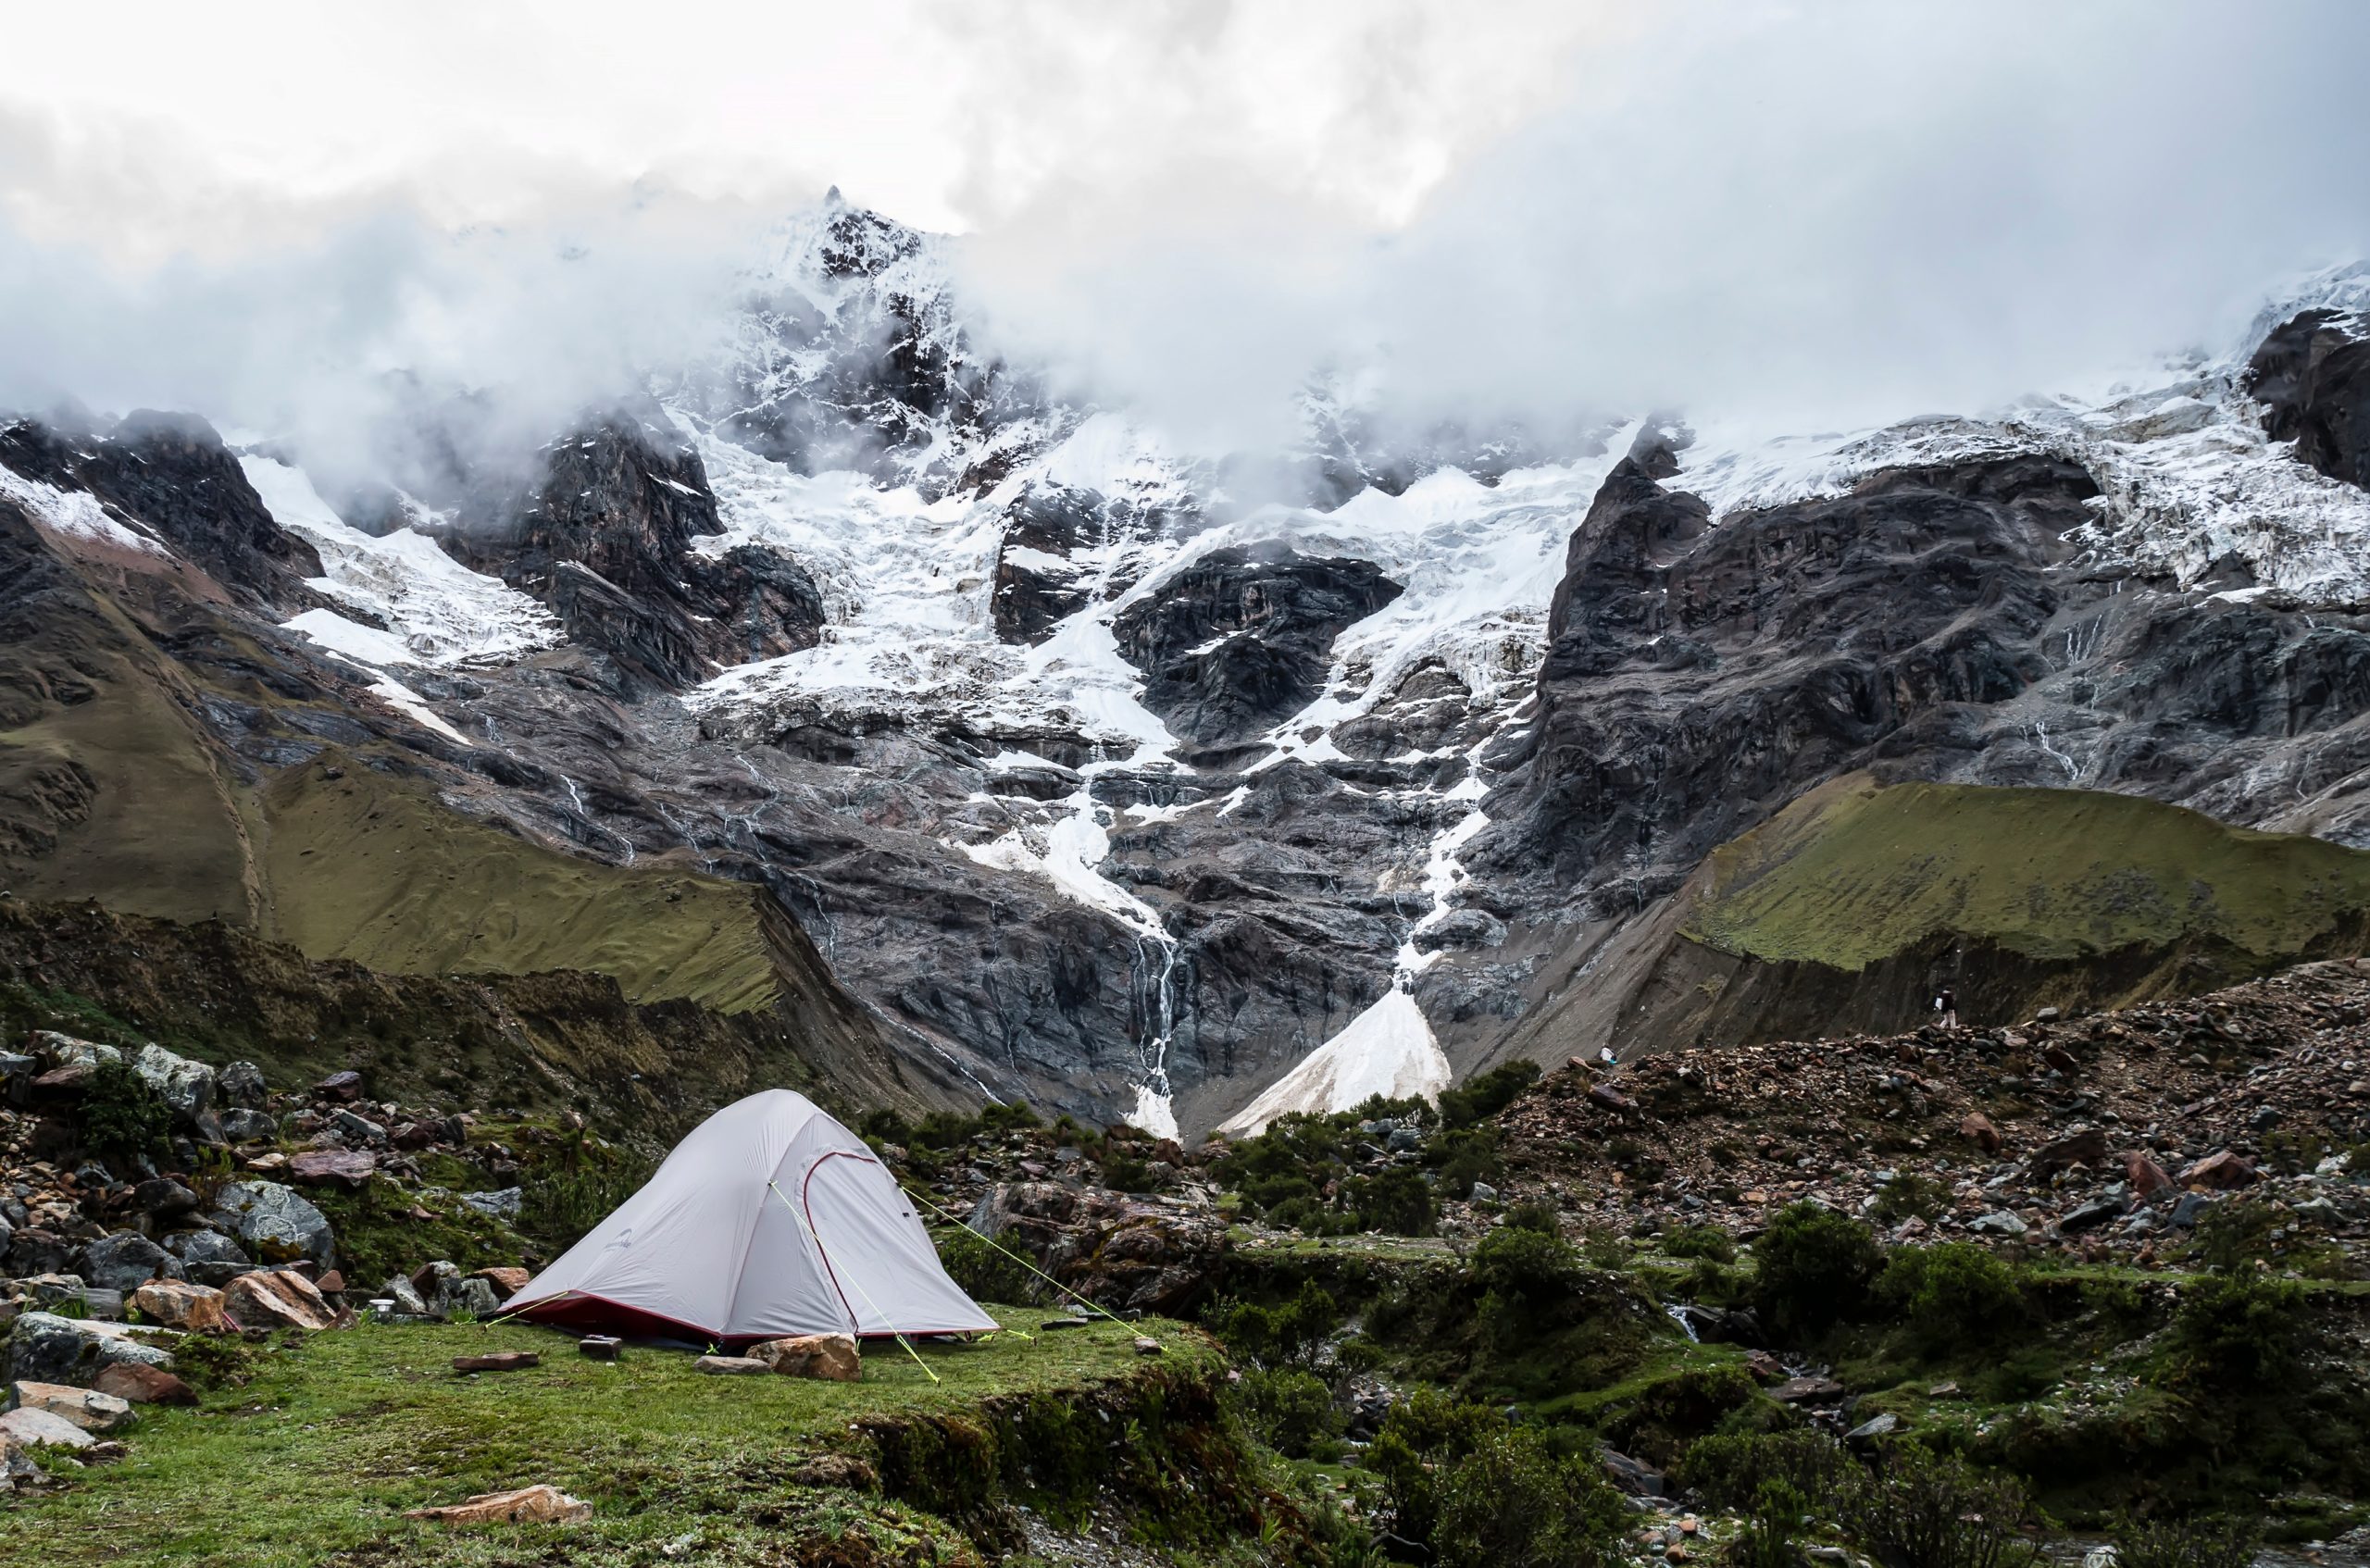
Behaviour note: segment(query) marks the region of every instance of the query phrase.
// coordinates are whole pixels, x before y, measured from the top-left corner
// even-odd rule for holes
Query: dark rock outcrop
[[[2297,458],[2332,478],[2370,489],[2370,333],[2360,317],[2326,310],[2303,312],[2273,330],[2248,365],[2247,389],[2265,405],[2265,428],[2276,439],[2294,441]]]
[[[1180,736],[1204,742],[1248,737],[1301,709],[1323,690],[1335,635],[1390,604],[1403,591],[1369,561],[1304,556],[1281,546],[1214,550],[1174,577],[1159,595],[1127,609],[1112,623],[1123,653],[1148,677],[1143,702]]]

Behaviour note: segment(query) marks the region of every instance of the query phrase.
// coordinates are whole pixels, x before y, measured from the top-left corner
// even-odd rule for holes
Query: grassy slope
[[[1714,852],[1707,890],[1690,915],[1686,935],[1726,952],[1769,961],[1805,960],[1854,971],[1941,931],[1982,940],[2035,958],[2069,958],[2136,945],[2164,946],[2186,937],[2215,937],[2256,954],[2294,954],[2370,904],[2370,855],[2315,839],[2233,828],[2197,813],[2132,796],[2089,791],[1917,784],[1878,788],[1863,776],[1844,778],[1805,796],[1762,828]]]
[[[277,937],[317,957],[346,957],[387,972],[418,974],[491,971],[516,974],[573,968],[610,975],[636,1002],[687,998],[729,1013],[764,1006],[778,985],[752,889],[676,869],[619,869],[556,852],[461,816],[440,804],[424,788],[349,763],[336,780],[319,762],[287,770],[264,792],[269,835],[264,856]]]
[[[567,1337],[523,1326],[368,1326],[311,1337],[300,1349],[271,1353],[253,1383],[209,1397],[200,1411],[149,1411],[131,1436],[131,1458],[85,1474],[67,1494],[0,1509],[0,1565],[10,1568],[126,1562],[269,1568],[315,1562],[336,1551],[370,1563],[546,1562],[556,1550],[583,1564],[658,1562],[657,1546],[690,1535],[700,1544],[690,1562],[792,1562],[786,1531],[846,1529],[946,1537],[943,1524],[859,1493],[796,1485],[790,1476],[803,1459],[851,1446],[850,1422],[867,1417],[967,1415],[992,1395],[1079,1388],[1148,1367],[1206,1369],[1207,1343],[1170,1324],[1145,1323],[1169,1353],[1148,1364],[1132,1351],[1133,1325],[920,1348],[937,1384],[892,1343],[868,1348],[861,1385],[697,1375],[687,1353],[632,1348],[614,1365],[581,1360]],[[457,1533],[402,1519],[403,1511],[547,1481],[596,1504],[596,1518],[580,1527],[507,1526]],[[499,1350],[537,1350],[545,1364],[518,1373],[457,1376],[449,1358]],[[1047,1313],[1000,1307],[1003,1322],[1033,1329]]]

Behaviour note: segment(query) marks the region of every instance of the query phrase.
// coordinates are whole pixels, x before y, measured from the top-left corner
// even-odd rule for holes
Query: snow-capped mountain
[[[835,199],[776,232],[717,360],[666,371],[538,453],[523,483],[468,469],[375,499],[324,495],[293,451],[176,426],[168,474],[152,424],[74,434],[19,420],[0,436],[0,504],[98,594],[135,604],[164,682],[236,793],[338,747],[430,788],[443,807],[609,866],[670,866],[764,889],[868,1011],[919,1097],[1014,1097],[1177,1133],[1443,1086],[1478,1064],[1659,1039],[1653,974],[1704,856],[1840,773],[2141,792],[2241,823],[2370,840],[2370,625],[2363,311],[2370,274],[2333,273],[2291,294],[2229,352],[2000,412],[1804,438],[1646,419],[1548,445],[1508,433],[1438,431],[1416,451],[1379,445],[1339,388],[1314,383],[1297,500],[1229,502],[1227,454],[1180,451],[1125,408],[1072,407],[974,346],[946,245]],[[12,841],[18,887],[65,892],[42,877],[89,817],[55,810]],[[97,791],[133,789],[136,761],[60,746]]]

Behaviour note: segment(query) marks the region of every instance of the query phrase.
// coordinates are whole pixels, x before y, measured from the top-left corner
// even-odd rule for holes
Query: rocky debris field
[[[2070,1019],[2043,1014],[2012,1028],[1925,1028],[1901,1035],[1690,1051],[1609,1068],[1579,1061],[1548,1076],[1502,1116],[1510,1199],[1546,1201],[1575,1225],[1634,1231],[1707,1224],[1749,1236],[1779,1208],[1803,1199],[1872,1218],[1892,1240],[1943,1238],[2149,1263],[2233,1193],[2276,1207],[2278,1222],[2264,1244],[2280,1251],[2324,1245],[2357,1260],[2370,1233],[2370,964],[2319,962],[2194,999]]]

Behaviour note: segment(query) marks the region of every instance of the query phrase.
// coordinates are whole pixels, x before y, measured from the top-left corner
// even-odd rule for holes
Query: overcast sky
[[[830,185],[907,222],[969,234],[973,281],[1008,339],[1187,428],[1274,408],[1314,363],[1378,362],[1420,413],[1565,412],[1727,400],[1817,421],[2003,399],[2116,359],[2228,331],[2282,276],[2370,254],[2369,6],[2348,0],[1661,4],[1157,4],[493,5],[417,0],[401,6],[119,5],[12,13],[0,100],[0,405],[72,392],[104,407],[166,401],[256,423],[337,404],[340,380],[391,363],[589,396],[691,334],[753,231]],[[598,264],[557,276],[558,244],[588,245]]]

